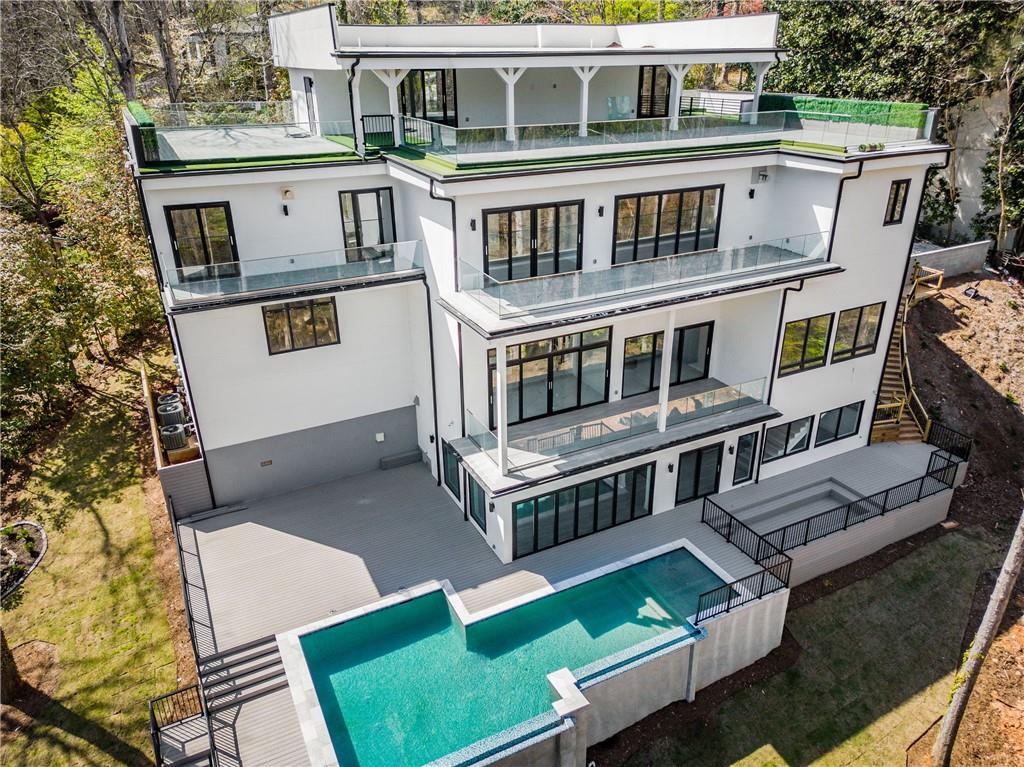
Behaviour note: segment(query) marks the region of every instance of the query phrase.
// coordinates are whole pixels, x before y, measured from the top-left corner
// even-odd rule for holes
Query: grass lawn
[[[903,765],[906,749],[945,709],[977,575],[984,569],[998,565],[1003,555],[1002,546],[959,530],[940,537],[873,576],[789,613],[786,624],[803,650],[794,667],[725,701],[708,726],[695,728],[646,744],[626,762],[631,767],[676,765],[766,767],[770,765]]]
[[[137,376],[122,372],[104,386],[110,397],[94,397],[80,406],[73,420],[44,455],[23,492],[20,514],[43,525],[49,536],[49,548],[42,563],[6,608],[1,619],[11,648],[33,639],[55,644],[59,669],[54,690],[33,713],[36,721],[4,744],[3,764],[23,766],[146,764],[153,758],[148,735],[147,699],[177,687],[163,591],[153,571],[154,545],[141,479],[137,440],[139,395]]]

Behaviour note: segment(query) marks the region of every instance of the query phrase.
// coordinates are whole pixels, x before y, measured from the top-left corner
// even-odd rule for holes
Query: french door
[[[582,226],[583,202],[579,200],[555,204],[483,211],[484,227],[484,272],[497,281],[507,281],[579,270],[582,265]]]
[[[238,257],[233,230],[229,203],[224,202],[189,205],[178,205],[164,207],[175,263],[183,279],[213,279],[238,276]]]
[[[676,496],[676,503],[680,504],[718,492],[723,448],[723,442],[682,453],[679,457]]]
[[[667,117],[669,113],[670,77],[665,66],[641,66],[639,76],[639,91],[637,111],[637,118],[652,118]]]
[[[347,250],[396,242],[396,230],[393,209],[392,192],[390,188],[346,191],[339,192],[342,216],[344,242]],[[350,258],[356,254],[349,252]]]

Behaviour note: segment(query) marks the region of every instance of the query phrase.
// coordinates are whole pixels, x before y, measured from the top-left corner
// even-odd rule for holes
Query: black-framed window
[[[391,188],[386,188],[339,191],[343,226],[343,237],[346,249],[377,245],[396,242],[397,238],[393,205],[393,196]]]
[[[613,264],[619,264],[659,257],[717,248],[724,184],[691,189],[682,189],[638,195],[616,196],[615,201],[615,229],[613,247]]]
[[[338,321],[334,297],[328,297],[264,306],[262,310],[269,354],[277,354],[339,343]]]
[[[862,401],[820,413],[818,420],[818,425],[815,440],[816,447],[856,435],[859,431],[864,402]]]
[[[894,225],[902,223],[906,207],[910,185],[910,179],[900,179],[892,182],[889,194],[887,201],[883,225]]]
[[[668,117],[670,109],[671,78],[666,67],[662,65],[640,66],[639,72],[637,118],[649,118]]]
[[[513,556],[517,558],[649,515],[652,511],[654,486],[655,464],[651,463],[513,503]]]
[[[573,334],[508,346],[506,355],[507,375],[507,415],[509,424],[526,421],[607,401],[611,350],[611,329],[606,327]],[[496,428],[494,394],[497,381],[496,350],[490,348],[488,355],[490,426]]]
[[[737,441],[736,456],[734,467],[733,481],[734,485],[749,481],[753,476],[758,436],[758,432],[753,432],[739,436]]]
[[[833,314],[824,314],[808,318],[789,322],[785,326],[779,369],[780,376],[825,366]]]
[[[461,488],[459,480],[459,458],[457,453],[447,441],[442,440],[441,444],[442,460],[442,467],[443,479],[446,486],[457,499],[461,499]]]
[[[762,464],[790,455],[806,451],[810,446],[810,437],[813,426],[814,416],[808,416],[788,423],[768,428],[765,433],[765,440],[762,452]]]
[[[677,472],[676,503],[680,504],[716,493],[719,487],[723,443],[718,443],[679,454]]]
[[[495,280],[504,281],[575,271],[582,268],[582,242],[583,200],[576,200],[535,206],[484,210],[482,214],[483,222],[484,271]]]
[[[485,534],[487,530],[486,509],[486,497],[484,491],[472,476],[467,473],[467,497],[468,511],[470,516]]]
[[[448,125],[457,125],[457,101],[456,72],[450,68],[440,70],[411,70],[402,81],[399,87],[400,107],[402,114]]]
[[[624,346],[622,396],[627,397],[657,389],[660,382],[664,332],[657,332],[625,339]],[[670,375],[670,386],[706,378],[709,373],[714,322],[710,322],[675,329],[674,334]]]
[[[225,202],[164,206],[165,214],[176,268],[182,269],[184,277],[212,278],[237,276],[238,257],[229,202]]]
[[[862,356],[873,354],[876,348],[884,306],[884,302],[844,310],[839,313],[832,350],[832,362],[842,361]]]

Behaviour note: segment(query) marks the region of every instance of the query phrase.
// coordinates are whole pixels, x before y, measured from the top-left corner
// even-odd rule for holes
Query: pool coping
[[[302,735],[312,763],[317,767],[342,767],[334,748],[301,643],[303,636],[442,590],[450,608],[464,630],[468,626],[512,609],[671,552],[684,548],[727,585],[735,579],[687,538],[683,537],[611,563],[556,582],[471,614],[448,579],[432,580],[400,590],[360,607],[338,613],[276,635],[276,640]],[[575,675],[566,667],[547,674],[547,680],[559,698],[552,702],[552,708],[560,720],[589,705]],[[697,632],[659,644],[631,661],[627,660],[603,673],[594,673],[583,684],[588,685],[608,676],[619,673],[660,654],[705,637],[707,631],[695,625],[695,613],[685,619]],[[443,756],[431,764],[464,764],[472,751],[532,721],[535,717]],[[588,669],[608,659],[629,655],[639,644],[593,662],[583,669]],[[525,739],[508,744],[513,749],[523,747]],[[533,738],[528,732],[526,740]]]

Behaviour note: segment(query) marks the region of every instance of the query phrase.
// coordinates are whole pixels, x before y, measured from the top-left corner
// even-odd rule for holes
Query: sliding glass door
[[[358,253],[351,249],[396,242],[396,231],[393,211],[392,192],[390,188],[382,188],[339,192],[340,197],[343,225],[343,236],[349,260],[358,257]]]
[[[663,66],[641,66],[639,73],[637,118],[650,118],[667,117],[669,113],[669,101],[671,85],[670,77],[667,68]]]
[[[184,279],[213,279],[238,276],[238,257],[233,230],[229,203],[225,203],[165,206],[165,212],[175,263]]]
[[[512,424],[607,401],[610,352],[610,327],[507,347],[507,423]],[[496,352],[492,349],[488,353],[490,428],[496,428],[494,394],[497,381]]]
[[[679,456],[676,498],[677,505],[718,492],[723,447],[723,443],[719,443],[683,453]]]
[[[412,70],[405,77],[399,87],[400,106],[402,114],[452,126],[457,125],[456,76],[455,70]]]
[[[582,200],[547,205],[483,211],[484,227],[484,271],[495,280],[504,281],[575,271],[581,269],[582,237]]]
[[[723,186],[616,197],[616,216],[613,260],[615,264],[717,248]]]
[[[658,389],[660,383],[664,336],[662,332],[626,338],[624,346],[622,396],[626,397]],[[710,322],[674,330],[673,346],[669,384],[673,385],[708,378],[714,324]]]

